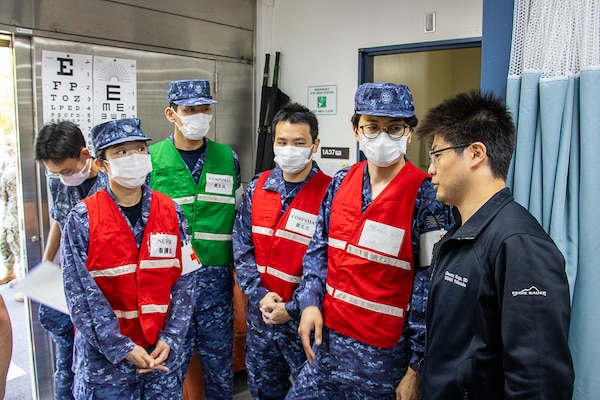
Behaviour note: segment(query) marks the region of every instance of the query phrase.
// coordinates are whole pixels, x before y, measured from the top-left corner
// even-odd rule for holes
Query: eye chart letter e
[[[68,120],[78,125],[84,134],[90,131],[93,125],[93,99],[92,56],[43,50],[42,55],[42,96],[43,124],[54,123],[64,120]]]
[[[132,118],[137,116],[137,85],[136,60],[111,58],[107,57],[94,56],[94,120],[96,124],[124,118]]]

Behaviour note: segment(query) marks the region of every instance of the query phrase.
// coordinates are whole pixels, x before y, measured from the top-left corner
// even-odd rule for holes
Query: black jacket
[[[531,214],[513,200],[509,189],[504,189],[492,197],[462,226],[459,217],[455,226],[435,247],[427,313],[427,351],[422,387],[423,400],[475,399],[480,400],[507,399],[571,399],[574,376],[572,362],[567,341],[570,313],[570,301],[564,258],[554,243]]]

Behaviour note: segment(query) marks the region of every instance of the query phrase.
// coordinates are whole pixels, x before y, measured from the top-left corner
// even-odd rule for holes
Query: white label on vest
[[[191,244],[189,243],[183,245],[181,250],[182,256],[182,275],[192,272],[198,269],[202,266],[200,261],[195,252]]]
[[[364,225],[358,244],[363,247],[369,249],[376,250],[394,257],[398,256],[403,239],[405,235],[405,230],[371,220],[367,220]]]
[[[301,234],[312,238],[315,230],[316,224],[317,215],[308,213],[303,211],[292,208],[289,213],[289,217],[286,223],[286,230]]]
[[[233,177],[228,175],[223,175],[207,173],[206,176],[206,183],[205,192],[210,193],[215,193],[228,195],[232,194],[233,190]]]
[[[155,257],[172,258],[176,256],[177,236],[168,234],[150,234],[150,256]]]

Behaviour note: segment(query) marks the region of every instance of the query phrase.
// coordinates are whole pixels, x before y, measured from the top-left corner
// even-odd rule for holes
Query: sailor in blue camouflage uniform
[[[248,377],[248,387],[254,400],[283,399],[291,386],[290,376],[295,380],[306,359],[298,333],[299,311],[298,304],[292,296],[301,278],[303,256],[315,226],[316,216],[320,207],[321,199],[331,180],[329,176],[323,174],[311,156],[319,150],[318,123],[316,116],[305,107],[291,102],[278,111],[273,120],[275,168],[257,175],[248,185],[234,224],[233,246],[237,282],[248,299],[247,315],[246,362]]]
[[[204,375],[204,394],[206,399],[227,399],[233,397],[233,269],[231,240],[235,211],[240,202],[243,193],[238,156],[230,147],[207,138],[213,111],[212,106],[218,102],[211,97],[209,80],[196,79],[172,81],[168,86],[167,98],[169,105],[165,110],[165,117],[174,127],[173,135],[149,147],[153,168],[149,182],[151,188],[167,195],[180,204],[188,220],[192,245],[202,265],[200,269],[193,272],[196,291],[195,307],[186,344],[186,360],[190,360],[196,348]]]
[[[424,355],[425,327],[425,314],[432,247],[453,223],[450,209],[435,200],[435,191],[429,178],[405,160],[406,144],[417,122],[412,95],[406,86],[383,83],[365,83],[358,88],[355,98],[355,114],[352,119],[354,135],[368,160],[337,172],[326,193],[318,216],[316,230],[303,261],[304,273],[297,293],[302,313],[299,330],[309,362],[305,366],[288,394],[287,399],[417,399],[421,361]],[[366,220],[360,240],[344,242],[336,238],[345,221],[336,211],[345,211],[340,202],[354,200],[358,220],[363,215],[374,215],[374,207],[386,207],[382,200],[392,191],[392,201],[409,189],[407,173],[417,177],[409,182],[414,191],[403,205],[407,211],[389,217],[397,206],[388,206],[379,217],[379,221],[394,224],[401,219],[407,221],[405,225],[410,241],[402,244],[400,252],[408,252],[409,257],[391,257],[377,247],[391,235],[378,233],[373,225],[388,233],[400,232],[392,227]],[[402,289],[388,277],[368,281],[370,275],[383,268],[388,273],[406,273],[400,267],[411,269],[404,261],[411,256],[414,273],[404,277],[408,290],[404,314],[397,312],[400,308],[368,300],[388,284],[391,294]],[[369,322],[353,314],[371,316],[379,314],[388,319],[405,315],[403,324]],[[340,286],[348,281],[362,286],[371,285],[367,290],[350,293],[350,289],[340,291]],[[351,267],[343,279],[337,279],[345,265],[334,264],[340,258]],[[362,265],[369,270],[369,275],[358,274],[352,269]],[[311,335],[314,331],[314,344],[311,348]],[[395,336],[387,335],[387,331],[396,331]]]
[[[43,261],[54,261],[58,259],[61,232],[64,228],[67,215],[78,202],[108,185],[108,176],[99,170],[86,144],[83,133],[75,124],[69,120],[45,125],[36,136],[35,147],[35,159],[42,162],[45,166],[48,179],[49,192],[51,197],[49,215],[53,219],[43,257]],[[40,325],[49,332],[55,344],[56,367],[54,378],[54,389],[55,399],[72,399],[73,374],[72,369],[74,329],[70,316],[40,303],[39,310]]]
[[[151,190],[144,182],[151,168],[146,146],[148,139],[141,129],[139,120],[132,118],[104,123],[92,128],[93,142],[99,166],[109,175],[109,186],[76,205],[67,218],[60,247],[67,303],[76,329],[74,360],[75,383],[73,393],[76,400],[105,399],[176,399],[182,396],[182,367],[184,363],[184,342],[193,308],[194,287],[192,274],[181,274],[181,246],[188,244],[187,222],[180,207],[166,196]],[[133,308],[115,308],[119,301],[134,303]]]

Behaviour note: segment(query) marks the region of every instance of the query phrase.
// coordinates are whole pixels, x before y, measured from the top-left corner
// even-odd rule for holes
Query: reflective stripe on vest
[[[144,260],[140,261],[140,269],[166,268],[181,268],[180,263],[178,259],[166,258],[168,259],[152,260]]]
[[[272,267],[266,266],[257,265],[257,269],[259,273],[268,274],[274,276],[287,282],[298,284],[301,282],[301,276],[295,276],[287,274]]]
[[[352,245],[347,245],[346,241],[333,238],[329,238],[328,241],[329,246],[345,251],[350,254],[352,254],[367,260],[400,268],[407,270],[411,270],[410,263],[405,261],[386,256],[381,255],[372,251]]]
[[[219,234],[200,232],[194,232],[194,238],[197,239],[215,241],[231,241],[232,239],[232,234]]]
[[[180,205],[187,204],[192,204],[194,201],[194,196],[187,196],[179,198],[175,198],[172,200],[176,202]]]
[[[138,317],[138,310],[130,311],[114,310],[115,315],[119,318],[124,319],[137,319]]]
[[[168,304],[164,305],[156,304],[145,304],[147,305],[142,305],[141,310],[143,314],[156,313],[161,313],[165,314],[168,312],[169,306]]]
[[[135,272],[137,265],[135,264],[128,264],[121,266],[115,267],[102,270],[97,270],[89,271],[91,276],[94,278],[99,277],[111,277],[123,275]]]
[[[259,226],[252,226],[252,233],[260,234],[268,236],[272,236],[274,232],[274,230],[273,229]]]
[[[233,197],[228,197],[212,195],[204,194],[198,194],[197,196],[197,200],[200,201],[216,203],[231,204],[235,204],[237,200]]]
[[[371,311],[398,317],[404,317],[404,310],[401,308],[378,303],[361,298],[334,288],[327,284],[326,287],[327,293],[334,298],[353,305],[366,309]]]

